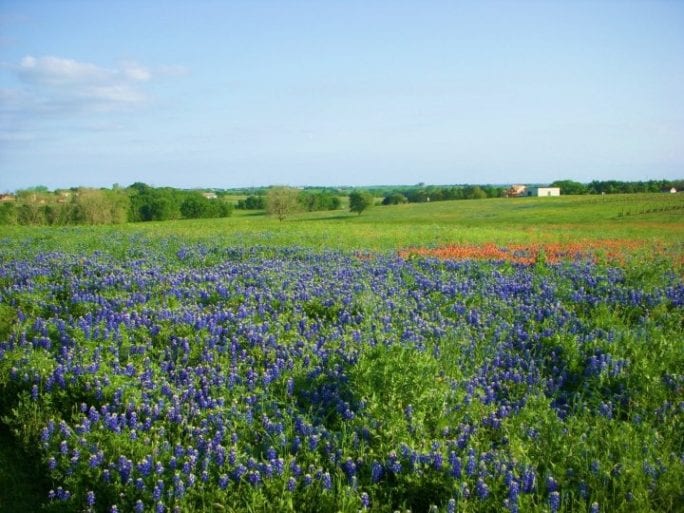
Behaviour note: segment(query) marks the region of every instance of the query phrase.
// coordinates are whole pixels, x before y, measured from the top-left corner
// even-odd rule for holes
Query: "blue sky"
[[[128,185],[136,181],[181,187],[237,187],[275,184],[318,185],[501,183],[542,183],[568,178],[585,182],[595,179],[639,180],[684,178],[684,1],[625,1],[442,2],[434,1],[133,1],[3,0],[0,4],[0,192],[41,184],[51,187]]]

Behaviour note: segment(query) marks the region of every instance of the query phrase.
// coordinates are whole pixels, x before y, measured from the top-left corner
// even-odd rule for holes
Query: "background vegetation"
[[[12,194],[0,195],[0,225],[47,225],[54,226],[88,224],[118,224],[130,222],[229,217],[234,209],[273,212],[266,201],[269,194],[275,199],[274,189],[281,192],[282,187],[266,187],[243,189],[182,190],[169,187],[153,187],[143,183],[135,183],[125,189],[115,185],[112,189],[76,188],[52,191],[41,185]],[[295,188],[285,187],[290,191],[287,212],[279,209],[280,214],[274,214],[279,219],[297,212],[320,212],[344,209],[351,205],[353,212],[359,213],[374,204],[399,205],[406,203],[424,203],[454,200],[499,198],[507,196],[508,187],[504,186],[480,185],[465,185],[443,186],[419,184],[415,186],[375,186],[362,189],[350,187],[329,188],[313,187]],[[664,180],[641,182],[597,181],[585,184],[569,180],[552,182],[551,186],[560,187],[563,195],[583,195],[668,192],[673,188],[681,191],[684,187],[684,180],[670,181]]]
[[[410,247],[435,247],[457,244],[478,244],[493,243],[498,245],[616,240],[629,240],[642,247],[644,252],[682,253],[684,236],[684,194],[644,194],[592,196],[568,196],[556,198],[501,198],[476,201],[462,201],[410,204],[374,208],[360,216],[345,210],[295,213],[282,223],[260,211],[236,210],[231,218],[184,220],[125,224],[114,226],[70,226],[62,227],[0,226],[0,234],[11,239],[21,238],[43,247],[95,250],[105,244],[111,248],[119,239],[125,248],[129,235],[153,240],[164,239],[171,249],[185,241],[207,241],[237,246],[295,246],[319,249],[394,251]]]

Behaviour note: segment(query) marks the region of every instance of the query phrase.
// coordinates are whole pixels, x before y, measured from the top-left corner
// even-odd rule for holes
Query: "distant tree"
[[[408,199],[402,194],[398,192],[395,192],[383,198],[382,205],[396,205],[406,203],[408,202]]]
[[[130,193],[130,206],[129,221],[155,221],[173,219],[180,217],[180,203],[178,190],[166,187],[164,188],[154,188],[141,183],[135,183],[129,187]]]
[[[299,195],[299,201],[303,209],[310,212],[316,211],[335,210],[340,208],[341,201],[337,195],[326,191],[318,192],[301,191]]]
[[[180,206],[180,212],[183,218],[189,219],[209,217],[209,212],[211,208],[210,200],[206,198],[200,193],[195,192],[188,195],[183,201]]]
[[[46,223],[44,207],[36,202],[26,202],[19,205],[17,211],[17,218],[18,224],[25,225],[40,225]]]
[[[45,222],[49,225],[55,225],[60,226],[72,223],[72,212],[71,204],[66,204],[52,203],[50,204],[43,205],[43,210]]]
[[[237,205],[237,209],[252,210],[264,210],[266,207],[266,197],[262,195],[250,195],[243,200],[238,200]]]
[[[477,186],[468,186],[464,188],[464,198],[469,199],[482,199],[487,198],[487,194],[481,187],[476,185]]]
[[[111,222],[114,224],[121,224],[127,222],[128,218],[128,213],[130,209],[130,197],[126,190],[119,188],[115,188],[110,191],[108,190],[103,191],[108,201],[108,206],[110,210]]]
[[[14,204],[10,202],[0,203],[0,225],[13,225],[17,223],[17,215],[16,208]]]
[[[31,187],[30,187],[25,190],[38,193],[45,193],[49,192],[49,190],[47,186],[43,185],[39,185]]]
[[[364,211],[374,205],[374,198],[369,192],[363,191],[353,191],[349,196],[350,211],[355,212],[360,215]]]
[[[229,217],[232,213],[233,207],[232,203],[219,199],[209,199],[199,192],[187,192],[180,205],[180,212],[183,218],[189,219],[204,218],[210,218]]]
[[[75,205],[74,214],[74,222],[81,224],[112,224],[112,210],[104,190],[81,188],[74,200]]]
[[[579,182],[571,180],[557,180],[550,184],[550,187],[556,187],[560,188],[563,195],[578,195],[587,194],[588,190],[587,186]]]
[[[269,189],[266,195],[266,210],[269,215],[275,216],[281,221],[293,213],[298,211],[300,207],[299,198],[300,191],[295,188],[284,186],[276,186]]]

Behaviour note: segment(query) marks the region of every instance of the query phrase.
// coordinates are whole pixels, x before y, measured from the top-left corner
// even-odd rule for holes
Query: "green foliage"
[[[218,199],[209,199],[198,192],[191,192],[186,195],[180,206],[180,212],[183,218],[188,219],[208,218],[229,217],[232,213],[232,204]]]
[[[394,192],[383,199],[382,204],[385,205],[395,205],[407,203],[408,199],[402,194],[398,192]]]
[[[586,185],[575,181],[569,180],[558,180],[551,183],[548,187],[557,187],[561,189],[561,194],[566,195],[574,195],[587,194],[589,190]]]
[[[237,203],[237,208],[245,210],[266,210],[266,195],[251,195],[246,198],[239,200]]]
[[[327,192],[317,192],[301,191],[298,198],[303,210],[310,212],[330,210],[336,210],[340,208],[341,204],[340,198],[335,194]]]
[[[36,456],[28,453],[17,442],[6,426],[0,423],[0,512],[29,513],[39,511],[44,502],[48,492],[50,483],[46,477],[47,471]]]
[[[300,209],[299,196],[300,193],[298,189],[285,186],[274,186],[268,190],[266,197],[266,210],[269,215],[276,217],[279,221],[283,221],[287,217]]]
[[[349,196],[349,201],[350,211],[360,215],[364,211],[373,206],[374,202],[374,197],[369,192],[363,191],[353,191]]]
[[[180,218],[179,203],[177,195],[177,191],[171,188],[153,188],[142,184],[131,188],[133,192],[130,197],[131,199],[131,208],[129,216],[129,221],[156,221],[174,219]]]
[[[0,205],[0,225],[14,225],[18,223],[17,214],[17,210],[15,206],[14,202],[2,202]]]

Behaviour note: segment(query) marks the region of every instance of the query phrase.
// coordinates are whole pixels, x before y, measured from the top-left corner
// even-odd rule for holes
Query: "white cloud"
[[[17,63],[8,65],[0,62],[0,72],[11,72],[18,80],[17,86],[0,88],[0,145],[31,140],[34,134],[41,133],[45,130],[51,132],[63,122],[70,126],[81,123],[95,123],[101,120],[111,122],[112,117],[104,114],[121,112],[142,111],[151,101],[150,88],[156,80],[177,77],[186,73],[185,67],[171,66],[151,68],[133,61],[122,61],[114,67],[105,67],[92,63],[54,56],[35,57],[28,54]]]
[[[16,69],[18,76],[23,82],[32,96],[48,110],[68,108],[86,110],[110,110],[142,104],[147,100],[147,95],[141,85],[152,78],[151,70],[132,62],[123,63],[118,69],[103,68],[94,64],[63,58],[50,56],[37,58],[32,56],[25,56]]]
[[[48,56],[49,57],[36,58],[32,56],[26,56],[21,61],[18,68],[18,74],[25,82],[56,86],[105,81],[111,79],[112,72],[89,63],[82,63],[74,60]]]
[[[121,73],[127,78],[133,81],[140,82],[144,82],[150,80],[152,77],[152,73],[149,69],[142,66],[134,62],[122,62],[122,68]]]

